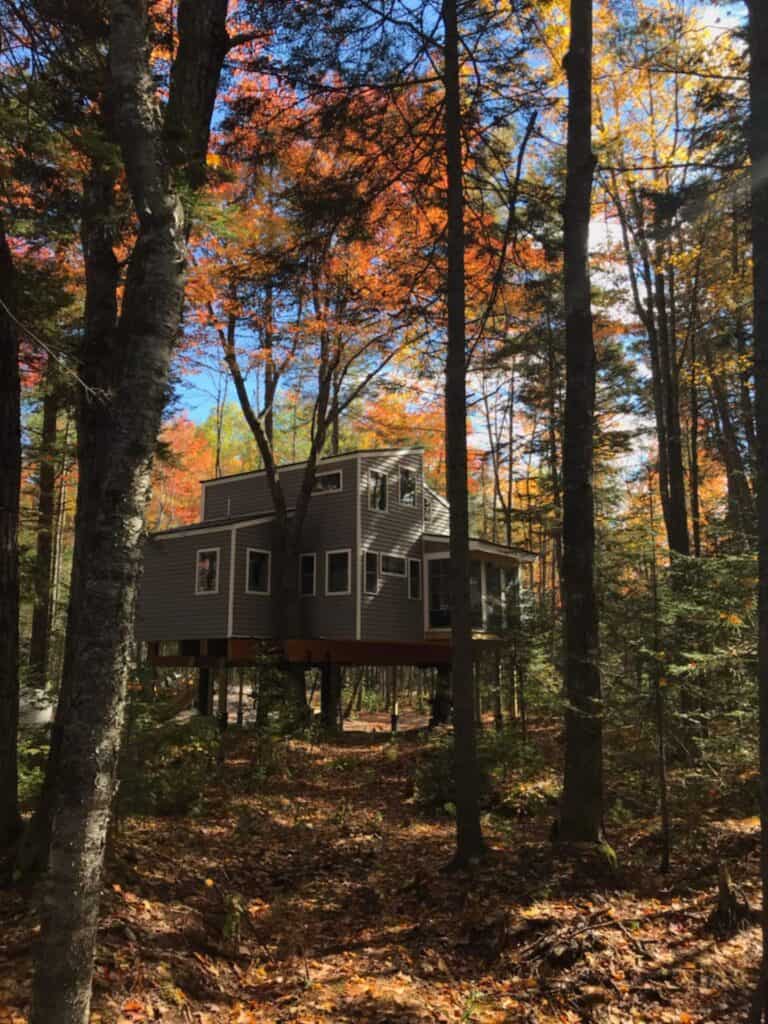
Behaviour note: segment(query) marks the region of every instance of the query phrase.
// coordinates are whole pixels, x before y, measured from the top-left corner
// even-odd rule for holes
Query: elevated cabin
[[[448,587],[448,503],[425,484],[421,448],[348,452],[321,460],[302,534],[302,549],[290,571],[296,572],[297,607],[284,653],[290,660],[303,663],[447,665],[450,661],[450,625]],[[202,481],[200,523],[151,534],[146,543],[137,611],[137,637],[149,644],[151,659],[159,664],[246,664],[276,637],[273,589],[274,516],[264,470]],[[517,586],[518,566],[534,556],[520,549],[473,539],[471,590],[473,616],[478,642],[492,641],[505,627],[511,591]],[[279,468],[289,510],[296,501],[305,466],[301,463]]]

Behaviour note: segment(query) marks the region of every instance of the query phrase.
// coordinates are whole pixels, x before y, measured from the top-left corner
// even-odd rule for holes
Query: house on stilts
[[[448,669],[451,658],[449,595],[449,507],[447,501],[426,484],[421,448],[352,451],[320,460],[294,571],[298,596],[290,630],[276,630],[274,617],[280,613],[272,599],[275,518],[265,472],[261,470],[202,481],[200,522],[151,534],[146,541],[137,609],[137,638],[147,644],[149,661],[155,665],[209,668],[258,664],[279,634],[285,638],[279,656],[307,667],[333,665],[410,665]],[[475,539],[471,543],[471,599],[475,642],[482,646],[498,643],[511,614],[522,564],[533,562],[535,555],[521,548]],[[301,486],[305,465],[299,462],[279,469],[289,510]]]

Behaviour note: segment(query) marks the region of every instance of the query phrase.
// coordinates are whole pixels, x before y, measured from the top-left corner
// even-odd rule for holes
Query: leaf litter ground
[[[396,743],[363,729],[347,733],[336,743],[281,742],[270,753],[277,766],[265,781],[253,768],[259,753],[255,737],[232,730],[227,736],[227,758],[194,818],[128,818],[112,839],[105,882],[94,984],[92,1024],[128,1024],[149,1021],[186,1024],[496,1024],[500,1022],[623,1024],[627,1022],[698,1023],[744,1021],[759,954],[759,934],[755,925],[725,937],[706,928],[716,894],[716,847],[732,866],[753,906],[757,903],[757,821],[701,816],[678,822],[673,872],[664,878],[655,873],[655,822],[636,819],[611,836],[620,857],[618,870],[573,854],[562,857],[549,841],[550,815],[485,820],[492,853],[474,872],[449,874],[442,870],[452,854],[453,822],[423,814],[412,800],[414,765],[422,750],[418,739],[405,737]],[[36,920],[28,893],[0,892],[0,1024],[24,1024],[28,1007]]]

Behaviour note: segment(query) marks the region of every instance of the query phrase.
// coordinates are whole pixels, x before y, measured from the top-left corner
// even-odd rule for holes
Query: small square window
[[[381,555],[381,568],[382,574],[405,577],[406,575],[406,560],[404,557],[392,555]]]
[[[378,555],[374,552],[364,552],[364,593],[374,595],[378,593],[379,580],[378,575]]]
[[[416,473],[412,468],[401,467],[399,473],[399,500],[402,505],[416,506],[416,496],[417,488]]]
[[[421,562],[416,559],[409,559],[408,592],[409,599],[420,600],[421,596]]]
[[[247,549],[247,565],[246,592],[252,594],[269,594],[270,586],[270,555],[268,551],[253,549]]]
[[[317,474],[312,489],[313,493],[322,493],[337,492],[342,490],[342,474],[340,470],[326,472]]]
[[[316,556],[312,553],[300,555],[299,572],[299,580],[300,596],[305,597],[314,596],[316,592]]]
[[[349,594],[351,590],[350,585],[350,550],[327,551],[326,558],[326,594],[331,595]]]
[[[196,570],[196,594],[213,594],[218,592],[219,580],[219,548],[205,549],[197,551]]]
[[[387,474],[376,470],[370,470],[369,475],[369,506],[371,510],[382,511],[386,511],[387,507]]]

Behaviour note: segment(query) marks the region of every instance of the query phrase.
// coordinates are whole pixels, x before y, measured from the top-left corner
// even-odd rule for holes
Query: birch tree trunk
[[[566,331],[566,385],[563,480],[563,590],[565,606],[566,680],[567,705],[565,715],[566,739],[564,784],[560,812],[560,838],[567,841],[599,842],[602,837],[603,796],[602,761],[602,703],[598,656],[598,627],[594,572],[593,436],[594,432],[595,370],[588,249],[588,237],[594,160],[591,149],[591,103],[592,0],[571,0],[571,38],[567,57],[568,99],[567,167],[564,232]]]
[[[79,489],[62,706],[56,720],[60,738],[48,870],[41,914],[41,931],[33,989],[31,1024],[85,1024],[89,1017],[93,956],[106,837],[113,796],[133,629],[133,613],[151,461],[167,396],[170,359],[179,328],[183,296],[188,216],[180,193],[202,183],[210,120],[228,40],[225,28],[227,0],[181,0],[178,11],[179,44],[164,115],[160,112],[149,64],[148,4],[131,0],[111,0],[109,82],[113,104],[115,131],[139,225],[127,272],[119,315],[116,294],[117,274],[108,221],[94,218],[83,240],[86,271],[86,320],[79,372],[91,390],[80,395],[78,410]],[[106,189],[110,168],[96,164],[92,182]]]
[[[469,587],[469,540],[466,419],[466,357],[463,178],[459,62],[459,32],[456,0],[443,0],[443,15],[445,30],[444,76],[445,80],[445,135],[448,193],[447,251],[448,255],[447,298],[448,327],[445,395],[447,494],[450,505],[450,599],[452,638],[452,674],[454,713],[454,743],[457,833],[457,845],[453,865],[460,868],[479,859],[484,852],[479,805],[479,781],[474,714],[474,689]]]

